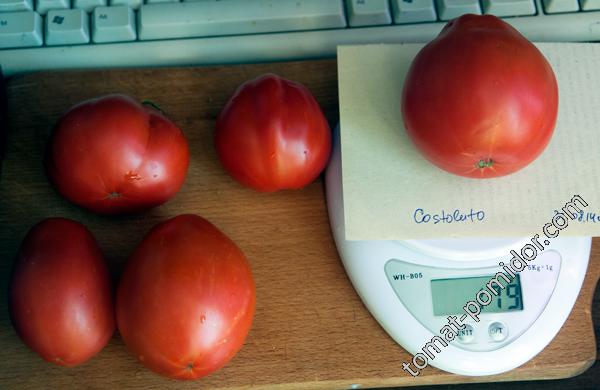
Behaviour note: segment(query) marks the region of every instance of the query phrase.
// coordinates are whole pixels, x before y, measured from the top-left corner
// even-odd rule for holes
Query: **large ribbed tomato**
[[[331,149],[331,134],[329,126],[318,104],[308,89],[302,85],[271,74],[268,74],[242,84],[228,102],[217,119],[215,140],[217,153],[221,162],[230,175],[241,183],[260,191],[274,191],[284,189],[299,189],[310,183],[321,173],[328,161]]]
[[[162,204],[175,195],[184,182],[189,162],[189,154],[187,141],[180,129],[156,109],[141,104],[129,97],[121,95],[111,95],[83,102],[68,111],[60,120],[56,127],[50,144],[47,170],[50,178],[60,193],[74,203],[98,213],[111,214],[136,212]]]
[[[177,379],[193,379],[210,374],[226,364],[242,346],[251,326],[255,309],[255,286],[250,267],[243,253],[232,240],[203,218],[193,215],[180,215],[155,226],[147,235],[128,261],[118,289],[116,309],[118,328],[127,346],[143,364],[160,374]]]
[[[464,15],[448,23],[437,37],[423,48],[414,59],[405,80],[401,108],[406,129],[413,142],[428,160],[444,170],[458,175],[477,178],[495,177],[512,173],[528,165],[543,151],[551,138],[557,117],[558,103],[558,87],[552,68],[538,49],[509,24],[494,16]]]

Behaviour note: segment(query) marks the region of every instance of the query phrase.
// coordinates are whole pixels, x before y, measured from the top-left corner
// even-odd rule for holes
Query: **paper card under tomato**
[[[450,174],[431,164],[415,148],[406,133],[400,111],[401,92],[404,78],[412,60],[422,44],[343,46],[338,48],[338,65],[343,188],[346,236],[348,240],[529,236],[540,234],[543,226],[577,194],[588,204],[560,231],[560,235],[600,236],[600,44],[537,44],[552,66],[559,85],[559,114],[554,134],[547,148],[532,164],[513,174],[495,179],[469,179]]]

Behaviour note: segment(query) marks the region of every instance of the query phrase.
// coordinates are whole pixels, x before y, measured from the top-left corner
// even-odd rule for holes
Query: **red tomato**
[[[308,89],[302,85],[271,74],[268,74],[242,84],[228,102],[218,117],[216,127],[216,148],[220,161],[231,176],[241,183],[260,191],[271,191],[302,188],[310,183],[321,173],[328,161],[331,149],[331,134],[329,126],[318,104]]]
[[[193,379],[210,374],[226,364],[242,346],[251,326],[255,308],[255,286],[249,265],[242,251],[225,235],[203,218],[193,215],[181,215],[155,226],[147,235],[128,261],[118,289],[116,310],[118,327],[125,342],[134,355],[146,366],[159,374],[178,379]]]
[[[81,223],[61,218],[53,218],[42,221],[31,229],[22,243],[15,266],[10,288],[9,299],[11,319],[18,334],[26,345],[47,361],[64,366],[74,366],[86,361],[100,351],[107,343],[115,329],[114,311],[109,274],[99,247],[91,233]]]
[[[511,26],[495,16],[464,15],[448,23],[437,37],[423,48],[414,59],[405,80],[402,99],[402,112],[406,128],[415,145],[430,162],[449,172],[466,177],[485,178],[506,175],[525,167],[543,151],[551,138],[557,117],[558,103],[557,83],[551,67],[539,50]]]
[[[111,214],[136,212],[162,204],[175,195],[184,182],[189,162],[188,145],[182,131],[157,110],[140,104],[129,97],[120,95],[110,95],[101,98],[84,102],[74,107],[63,116],[56,127],[50,145],[48,171],[50,177],[59,192],[72,202],[98,213]]]

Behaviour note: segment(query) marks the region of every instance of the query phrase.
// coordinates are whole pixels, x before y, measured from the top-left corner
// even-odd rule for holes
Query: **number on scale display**
[[[486,285],[495,275],[488,275],[490,276],[447,279],[437,279],[431,280],[431,288],[432,294],[434,315],[438,316],[445,315],[454,315],[462,313],[464,305],[469,301],[475,300],[475,296],[480,290],[487,289]],[[523,301],[521,284],[519,274],[508,284],[502,279],[498,280],[506,288],[502,288],[494,282],[490,286],[499,294],[495,296],[491,293],[492,299],[490,303],[482,307],[482,313],[491,313],[523,310]]]

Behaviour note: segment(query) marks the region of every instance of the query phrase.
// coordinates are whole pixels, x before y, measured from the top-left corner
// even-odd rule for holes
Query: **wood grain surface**
[[[146,389],[244,389],[248,388],[341,389],[357,385],[364,387],[404,386],[450,383],[549,379],[578,375],[595,361],[596,347],[591,319],[591,301],[600,272],[600,241],[594,240],[589,270],[576,306],[559,334],[545,350],[525,365],[502,375],[474,378],[453,375],[429,367],[417,379],[407,375],[400,364],[411,357],[385,333],[364,307],[343,270],[329,228],[322,180],[302,190],[263,194],[242,187],[228,177],[218,162],[213,146],[213,133],[215,118],[227,99],[242,82],[266,72],[272,72],[302,82],[310,88],[324,109],[332,126],[338,121],[336,61],[322,61],[249,65],[223,67],[70,72],[46,72],[10,79],[7,84],[8,106],[8,132],[6,154],[0,175],[0,388],[105,389],[135,388]],[[132,357],[117,334],[100,354],[79,368],[65,369],[44,362],[22,344],[10,324],[6,304],[6,294],[11,268],[18,246],[28,229],[43,217],[64,216],[83,222],[95,235],[104,251],[116,282],[126,259],[145,233],[157,222],[181,213],[196,213],[210,220],[239,244],[251,262],[257,285],[257,309],[253,327],[243,349],[225,368],[210,376],[193,382],[180,382],[163,378],[147,370]],[[80,100],[116,92],[127,93],[141,100],[151,100],[159,104],[182,129],[189,139],[192,157],[187,181],[179,194],[167,204],[138,216],[110,218],[93,215],[69,204],[54,192],[44,174],[42,159],[47,139],[59,115]]]

